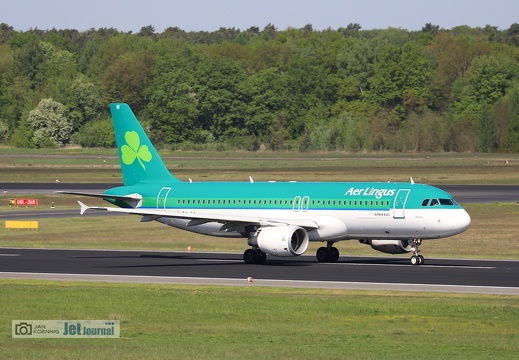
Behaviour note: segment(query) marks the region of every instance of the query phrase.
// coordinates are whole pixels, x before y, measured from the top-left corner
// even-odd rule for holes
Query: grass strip
[[[490,358],[515,359],[519,350],[519,304],[517,297],[428,293],[372,292],[337,290],[267,288],[250,285],[239,287],[138,284],[108,284],[18,280],[14,281],[0,280],[0,299],[2,306],[0,317],[0,358],[6,359],[50,358],[118,359],[160,359],[164,358],[187,359],[267,359],[274,358],[297,359],[398,359],[407,358],[418,359],[459,358],[486,359]],[[11,323],[12,319],[121,319],[121,339],[11,339]]]
[[[47,248],[83,248],[106,249],[161,250],[184,251],[190,246],[197,251],[221,251],[242,252],[248,247],[245,239],[233,239],[210,237],[179,230],[156,222],[140,223],[140,216],[122,216],[58,218],[40,219],[40,230],[6,230],[4,224],[0,221],[0,247]],[[421,247],[423,255],[429,257],[519,259],[519,243],[516,238],[519,231],[519,206],[514,203],[497,203],[493,204],[470,204],[465,206],[472,218],[472,224],[468,231],[454,237],[444,239],[425,241]],[[368,246],[355,241],[343,241],[336,244],[344,258],[350,255],[387,255],[374,251]],[[306,254],[314,254],[321,242],[311,244]],[[67,207],[72,204],[64,202],[54,210],[59,212],[61,206]],[[408,258],[410,254],[396,255]],[[86,202],[92,204],[93,199]],[[52,197],[45,199],[49,201]]]

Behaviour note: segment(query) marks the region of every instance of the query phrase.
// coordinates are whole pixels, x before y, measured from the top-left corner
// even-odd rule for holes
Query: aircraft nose
[[[469,214],[463,209],[462,209],[458,211],[453,220],[454,220],[454,224],[455,230],[459,233],[463,232],[468,229],[471,223],[471,219]]]

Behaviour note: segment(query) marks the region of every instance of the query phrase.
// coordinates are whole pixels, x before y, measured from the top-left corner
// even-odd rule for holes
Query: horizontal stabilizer
[[[84,196],[91,197],[95,197],[104,199],[125,200],[141,200],[141,199],[140,195],[135,194],[123,196],[115,195],[104,194],[94,193],[79,192],[67,191],[56,191],[55,193],[74,195]]]
[[[86,205],[80,201],[78,201],[78,202],[80,206],[80,214],[83,215],[86,211],[91,210],[101,210],[105,211],[108,209],[105,207],[90,207]]]
[[[112,195],[108,194],[90,193],[83,192],[65,191],[56,191],[56,193],[64,194],[75,195],[90,197],[100,198],[104,200],[119,200],[124,201],[132,207],[136,207],[140,205],[142,201],[142,196],[138,194],[122,195]]]

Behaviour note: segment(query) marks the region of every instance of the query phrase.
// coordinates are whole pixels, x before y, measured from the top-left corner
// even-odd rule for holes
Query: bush
[[[78,143],[83,147],[96,147],[111,148],[115,147],[115,136],[114,131],[111,120],[101,120],[87,123],[81,128],[78,134],[77,139]]]

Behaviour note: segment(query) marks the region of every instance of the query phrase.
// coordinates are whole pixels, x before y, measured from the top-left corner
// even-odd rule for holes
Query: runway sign
[[[15,199],[9,199],[9,205],[24,206],[38,206],[38,199],[26,198],[17,198]]]
[[[15,221],[7,220],[6,219],[5,224],[6,229],[39,229],[39,222],[37,221]]]

